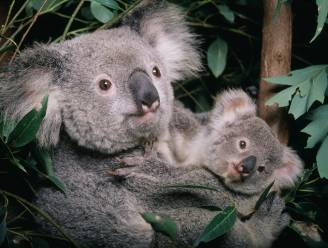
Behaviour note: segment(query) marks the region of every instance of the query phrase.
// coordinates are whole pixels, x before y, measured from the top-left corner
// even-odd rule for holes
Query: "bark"
[[[280,141],[286,144],[288,143],[288,120],[286,110],[279,108],[276,106],[266,106],[265,102],[277,92],[277,85],[267,83],[263,78],[268,77],[284,75],[289,73],[291,65],[292,32],[292,15],[291,6],[288,4],[283,4],[279,12],[274,20],[274,16],[277,0],[263,0],[264,14],[263,20],[262,39],[261,66],[261,78],[258,102],[259,116],[265,120],[268,124],[278,135]]]

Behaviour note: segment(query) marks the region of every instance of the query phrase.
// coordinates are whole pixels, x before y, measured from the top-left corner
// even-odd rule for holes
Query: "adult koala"
[[[170,205],[164,207],[159,200],[155,206],[148,193],[145,196],[142,185],[150,185],[154,194],[163,192],[158,182],[170,175],[172,180],[181,176],[179,172],[171,171],[159,161],[149,161],[150,166],[139,167],[148,170],[155,169],[154,173],[142,179],[142,184],[135,184],[140,177],[133,177],[124,183],[105,175],[107,170],[112,170],[118,167],[111,155],[126,150],[132,149],[152,139],[160,139],[162,134],[166,132],[172,114],[173,102],[173,91],[170,83],[191,75],[200,68],[199,55],[194,45],[194,37],[188,30],[178,10],[173,6],[161,1],[145,1],[142,6],[127,18],[120,27],[84,35],[59,44],[41,45],[24,51],[10,67],[10,71],[0,75],[0,108],[7,118],[17,120],[33,108],[38,108],[44,95],[49,95],[47,112],[37,136],[40,146],[54,148],[53,159],[55,173],[66,185],[67,190],[66,195],[51,189],[40,189],[36,202],[52,216],[64,230],[82,245],[92,247],[138,247],[165,246],[162,238],[157,239],[150,225],[146,223],[140,215],[141,212],[158,210],[179,217],[178,221],[189,241],[196,236],[208,221],[213,217],[215,213],[192,205],[204,197],[203,203],[216,201],[221,195],[208,193],[203,196],[188,194]],[[252,238],[239,238],[243,232],[243,225],[235,225],[238,231],[234,238],[225,240],[228,246],[253,244]],[[280,228],[282,204],[278,204],[273,214],[269,216],[270,206],[264,213]],[[264,224],[255,215],[254,219],[255,230],[261,230]],[[202,170],[204,183],[208,181],[209,173]],[[191,216],[194,221],[183,221]],[[191,181],[197,179],[191,175]]]

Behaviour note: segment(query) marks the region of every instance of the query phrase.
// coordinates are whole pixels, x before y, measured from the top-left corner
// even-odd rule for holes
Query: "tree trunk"
[[[284,75],[289,73],[291,64],[292,32],[292,13],[290,4],[282,4],[280,11],[274,19],[275,10],[278,0],[263,0],[264,14],[263,20],[262,39],[261,66],[261,78],[259,96],[258,102],[259,116],[265,120],[278,136],[280,141],[286,144],[288,143],[288,121],[287,114],[285,109],[281,109],[276,106],[266,106],[265,103],[277,90],[277,85],[267,83],[263,78],[268,77]]]

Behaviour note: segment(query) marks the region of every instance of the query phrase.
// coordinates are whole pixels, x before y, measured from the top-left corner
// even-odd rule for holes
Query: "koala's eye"
[[[239,140],[239,145],[240,149],[245,149],[247,144],[246,141],[242,140],[240,142]]]
[[[160,76],[161,78],[161,73],[158,67],[156,65],[154,68],[153,66],[152,73],[154,76],[159,78]]]
[[[106,91],[110,89],[112,85],[112,83],[107,79],[103,79],[99,81],[99,87],[102,91]]]
[[[257,169],[257,171],[261,173],[262,172],[266,169],[265,168],[264,166],[259,166]]]

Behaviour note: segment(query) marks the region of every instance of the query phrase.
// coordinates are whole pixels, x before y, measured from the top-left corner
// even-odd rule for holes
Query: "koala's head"
[[[38,108],[43,97],[49,95],[48,107],[46,115],[38,134],[38,140],[42,146],[54,146],[58,141],[61,127],[74,140],[80,145],[103,152],[112,153],[139,145],[144,140],[158,136],[168,125],[171,115],[173,104],[173,92],[171,83],[193,75],[200,69],[200,57],[195,44],[195,38],[189,31],[179,10],[163,1],[144,1],[138,9],[123,20],[120,26],[108,30],[98,31],[88,34],[57,44],[36,46],[23,52],[10,67],[10,71],[0,76],[0,109],[6,114],[7,118],[16,119],[20,118],[34,107]]]
[[[275,180],[274,187],[275,190],[291,187],[296,179],[302,172],[303,165],[298,156],[290,149],[286,146],[280,143],[276,136],[269,127],[263,120],[256,116],[256,107],[247,94],[240,90],[229,90],[218,96],[215,107],[211,113],[210,118],[210,134],[208,138],[207,153],[207,160],[206,164],[208,168],[222,179],[227,187],[235,191],[247,194],[256,194],[262,192],[271,183]]]

